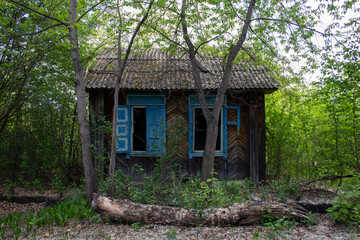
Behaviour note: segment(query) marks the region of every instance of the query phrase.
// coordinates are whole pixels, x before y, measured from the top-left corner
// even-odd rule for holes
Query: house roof
[[[122,89],[137,90],[196,90],[195,83],[192,75],[190,62],[187,56],[174,55],[156,49],[140,51],[130,55],[120,85]],[[270,92],[274,91],[280,87],[280,83],[272,77],[269,70],[263,67],[257,67],[246,63],[239,63],[234,65],[228,89],[237,90],[266,90]],[[87,90],[98,89],[112,89],[115,87],[116,75],[118,67],[116,51],[105,52],[96,57],[95,62],[90,68],[85,79]],[[221,81],[221,77],[223,72],[222,66],[223,66],[221,58],[211,57],[213,58],[205,58],[201,60],[202,69],[201,76],[204,88],[208,90],[214,90],[218,88]]]

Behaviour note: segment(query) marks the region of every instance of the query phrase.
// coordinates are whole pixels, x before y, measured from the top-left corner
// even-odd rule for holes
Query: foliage
[[[62,84],[49,81],[47,86],[43,86],[42,89],[37,89],[40,95],[36,95],[29,97],[28,102],[22,109],[17,112],[14,120],[10,121],[0,136],[0,140],[3,144],[0,147],[0,156],[2,160],[1,170],[2,176],[11,179],[19,184],[24,185],[29,184],[34,181],[39,181],[43,184],[53,181],[53,173],[67,184],[74,181],[78,181],[81,163],[80,160],[80,144],[78,132],[78,126],[74,117],[74,107],[72,103],[74,101],[74,97],[72,93],[68,91],[68,86]],[[50,92],[53,87],[58,88],[57,92]]]
[[[16,183],[8,179],[6,181],[5,179],[5,183],[4,185],[8,200],[9,201],[11,201],[12,196],[14,192],[16,185]]]
[[[155,160],[154,168],[151,175],[145,174],[144,170],[139,164],[134,164],[132,170],[132,175],[137,175],[139,179],[144,179],[144,181],[139,181],[123,174],[120,168],[114,172],[114,179],[116,187],[112,197],[119,198],[129,198],[137,202],[147,203],[152,204],[156,203],[170,204],[177,196],[178,191],[181,184],[182,176],[180,175],[177,155],[179,150],[178,145],[184,141],[185,133],[185,129],[182,124],[183,120],[181,117],[174,117],[168,125],[167,129],[163,129],[164,132],[155,132],[154,135],[165,134],[166,130],[166,135],[169,141],[159,143],[167,150],[157,158]],[[110,185],[110,180],[101,176],[99,178],[99,190],[105,194],[107,193]]]
[[[332,207],[328,208],[327,211],[333,215],[332,220],[343,223],[347,225],[353,225],[360,229],[360,192],[359,185],[348,185],[339,189],[344,192],[335,197],[335,202]]]
[[[32,211],[15,213],[9,214],[6,216],[0,218],[1,232],[1,238],[4,239],[12,234],[17,238],[23,233],[27,236],[33,232],[36,234],[36,228],[43,226],[55,224],[62,227],[69,222],[80,221],[84,219],[94,221],[99,221],[99,216],[94,213],[92,209],[87,203],[86,199],[77,197],[78,198],[69,199],[59,203],[55,206],[50,208],[46,208],[41,210],[36,213]]]
[[[220,187],[223,188],[224,193],[228,196],[232,203],[233,202],[240,202],[238,203],[245,202],[251,200],[251,191],[255,189],[255,185],[253,183],[250,179],[246,178],[245,180],[241,181],[233,181],[235,180],[225,181],[227,180],[220,181]]]
[[[270,188],[274,189],[276,192],[281,201],[286,202],[288,197],[292,197],[296,199],[298,199],[301,197],[300,194],[301,186],[299,182],[295,180],[288,178],[289,179],[284,179],[270,182]]]
[[[313,213],[309,211],[306,215],[308,218],[309,219],[301,220],[301,222],[307,224],[308,226],[317,225],[319,222],[315,215],[314,213],[313,215]]]
[[[296,220],[292,219],[288,219],[284,217],[279,217],[266,214],[265,215],[264,213],[263,218],[260,222],[261,224],[265,226],[266,229],[270,232],[267,236],[268,239],[277,239],[279,235],[281,237],[284,231],[286,232],[288,230],[297,226]]]
[[[177,236],[177,229],[175,228],[173,228],[169,230],[166,234],[166,235],[169,240],[173,239],[177,239],[176,234]]]
[[[214,207],[221,207],[226,206],[229,202],[224,193],[222,188],[220,186],[216,186],[215,181],[216,183],[216,178],[209,179],[205,182],[201,181],[201,178],[199,176],[190,179],[184,187],[181,192],[182,200],[187,208],[191,208],[197,210],[201,217],[201,215],[203,210],[207,208]]]

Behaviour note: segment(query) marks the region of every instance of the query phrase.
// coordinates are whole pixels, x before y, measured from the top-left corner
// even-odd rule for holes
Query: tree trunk
[[[95,196],[92,202],[94,210],[104,215],[111,220],[119,220],[125,222],[140,222],[146,224],[159,224],[178,225],[195,226],[200,224],[210,226],[229,226],[255,223],[262,219],[264,215],[292,218],[298,220],[309,219],[306,215],[307,211],[303,208],[295,204],[272,203],[244,204],[236,203],[230,206],[222,208],[207,209],[200,213],[193,209],[187,209],[176,207],[172,207],[152,205],[148,205],[137,203],[127,200],[116,200],[101,196]]]
[[[154,3],[154,0],[151,0],[148,6],[147,10],[144,15],[140,21],[137,25],[132,35],[128,46],[127,47],[124,59],[121,59],[122,51],[122,46],[121,41],[122,31],[123,30],[119,29],[118,43],[118,58],[119,74],[118,72],[115,85],[114,102],[113,108],[112,131],[112,138],[111,151],[109,167],[109,175],[110,183],[108,193],[109,196],[112,196],[115,190],[114,173],[115,169],[117,140],[116,131],[117,117],[118,101],[120,86],[120,82],[129,56],[134,42],[138,32],[139,32],[140,28],[144,23],[148,17],[151,9]],[[118,15],[120,22],[120,26],[123,26],[121,15],[118,6]]]
[[[218,119],[219,117],[224,98],[228,87],[232,72],[233,63],[245,40],[251,21],[252,14],[256,0],[251,0],[248,7],[242,31],[235,45],[229,49],[229,52],[221,82],[217,92],[216,100],[211,111],[210,111],[206,101],[200,73],[200,65],[196,58],[197,50],[190,38],[190,33],[189,35],[186,19],[187,0],[182,0],[180,17],[182,26],[183,37],[188,47],[188,51],[192,68],[192,72],[195,82],[197,93],[203,114],[207,122],[207,132],[204,152],[202,162],[202,180],[205,181],[212,177],[212,171],[214,167],[214,157],[216,145],[217,130],[217,126],[211,125],[216,122],[214,119]]]
[[[202,160],[201,177],[202,181],[213,178],[214,164],[214,157],[216,146],[218,130],[218,122],[213,119],[208,123],[206,130],[206,139],[204,151]],[[211,136],[212,137],[207,137],[207,136]]]
[[[77,0],[70,0],[70,21],[69,28],[70,42],[72,46],[71,51],[71,55],[75,73],[75,82],[77,98],[77,103],[78,119],[80,132],[82,155],[82,160],[84,171],[85,181],[86,187],[87,199],[90,203],[94,192],[96,192],[96,183],[94,167],[92,161],[91,151],[90,147],[91,143],[90,138],[90,133],[88,123],[86,108],[87,105],[86,100],[86,96],[84,80],[83,73],[83,67],[80,58],[78,43],[78,35],[77,28],[74,24],[76,20],[77,10]]]

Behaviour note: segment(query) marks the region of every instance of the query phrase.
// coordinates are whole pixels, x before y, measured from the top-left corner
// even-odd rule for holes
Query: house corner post
[[[104,92],[91,92],[89,100],[90,116],[90,121],[92,142],[94,149],[94,154],[93,159],[96,175],[98,177],[100,173],[104,173],[104,163],[103,159],[105,151],[105,147],[104,120],[105,120],[104,111],[105,106],[104,99]]]
[[[265,94],[263,93],[259,93],[258,98],[258,133],[259,159],[259,181],[266,181],[266,151],[265,144],[266,146],[265,123]]]
[[[259,163],[258,130],[258,101],[257,94],[253,92],[249,94],[249,157],[250,173],[250,177],[254,182],[257,186],[259,184],[260,178]]]

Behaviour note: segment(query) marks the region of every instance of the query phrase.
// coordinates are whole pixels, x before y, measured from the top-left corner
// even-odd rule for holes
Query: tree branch
[[[59,23],[54,25],[53,25],[43,29],[36,32],[24,34],[19,35],[15,35],[14,37],[27,36],[32,35],[36,35],[43,32],[47,30],[58,26],[62,26],[64,24]]]
[[[257,36],[259,35],[255,33],[251,26],[249,27],[251,32],[254,33],[255,36],[259,39],[260,39],[260,40],[271,52],[276,58],[277,56],[277,55],[269,45],[259,36]]]
[[[303,187],[310,185],[312,183],[320,181],[332,180],[336,179],[351,178],[356,176],[354,175],[345,175],[343,176],[327,176],[320,178],[314,179],[304,183],[300,186]]]
[[[69,24],[65,23],[58,19],[48,15],[40,12],[19,2],[14,0],[6,0],[12,2],[27,9],[40,15],[53,20],[56,21],[65,26],[68,27]]]
[[[179,43],[173,40],[167,36],[162,32],[160,31],[155,27],[148,25],[149,27],[158,33],[169,41],[177,45],[182,48],[182,49],[186,51],[186,48]]]
[[[86,14],[99,5],[106,0],[101,0],[101,1],[90,8],[81,15],[77,20],[78,23]]]
[[[315,29],[300,25],[300,24],[292,22],[288,20],[278,19],[266,18],[263,17],[259,18],[255,18],[250,21],[255,21],[264,20],[278,22],[283,22],[288,24],[293,25],[306,30],[312,31],[321,35],[325,36],[329,36],[331,34],[327,34],[319,31]]]
[[[196,59],[196,51],[194,46],[189,36],[185,15],[186,5],[187,5],[186,0],[183,0],[181,9],[180,18],[182,26],[184,39],[189,49],[190,60],[191,62],[193,74],[198,93],[198,96],[201,107],[203,111],[203,114],[207,122],[209,122],[211,114],[206,102],[204,90],[201,80],[200,75],[200,66],[197,60]]]

